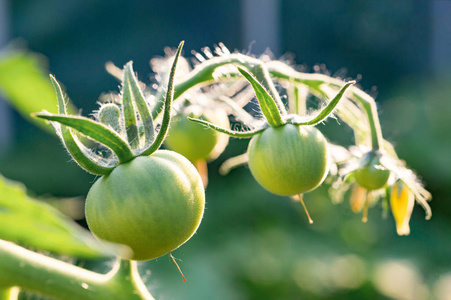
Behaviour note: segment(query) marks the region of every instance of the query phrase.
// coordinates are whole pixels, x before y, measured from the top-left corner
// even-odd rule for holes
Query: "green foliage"
[[[43,65],[43,57],[40,57],[36,54],[24,51],[8,51],[0,54],[0,92],[6,96],[5,99],[26,119],[49,130],[49,126],[42,121],[30,117],[30,114],[44,110],[54,113],[58,112],[57,111],[55,94]]]
[[[89,232],[80,227],[74,222],[46,203],[37,200],[27,195],[25,187],[19,183],[8,180],[0,175],[0,239],[7,240],[26,245],[26,246],[49,251],[60,254],[65,254],[77,257],[95,258],[106,256],[105,252]]]

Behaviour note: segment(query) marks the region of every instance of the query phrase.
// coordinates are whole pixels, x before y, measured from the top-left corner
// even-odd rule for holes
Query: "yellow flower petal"
[[[396,223],[397,231],[398,235],[408,235],[410,232],[409,222],[413,209],[415,201],[414,193],[401,181],[397,181],[392,187],[390,195],[390,202],[392,213],[394,217]]]

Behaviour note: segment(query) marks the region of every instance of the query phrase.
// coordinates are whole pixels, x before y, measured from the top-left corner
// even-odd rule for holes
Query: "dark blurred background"
[[[140,1],[112,1],[72,0],[60,1],[0,0],[0,46],[23,44],[46,57],[49,72],[65,85],[68,94],[85,115],[97,108],[96,101],[101,93],[118,89],[118,84],[104,69],[105,62],[111,61],[120,66],[132,59],[141,80],[150,84],[151,72],[149,61],[153,56],[163,56],[165,46],[176,47],[181,40],[185,40],[185,56],[191,57],[190,51],[222,42],[230,49],[259,55],[269,48],[276,58],[288,53],[310,73],[318,69],[331,75],[358,78],[362,89],[377,97],[384,137],[393,142],[400,157],[421,175],[434,198],[432,203],[433,219],[425,222],[423,209],[416,205],[411,221],[411,234],[407,237],[397,237],[393,218],[382,219],[380,204],[370,210],[370,222],[362,224],[360,215],[352,214],[347,203],[336,205],[331,203],[325,186],[304,197],[316,223],[309,226],[301,208],[287,198],[271,195],[257,185],[246,167],[237,169],[224,177],[217,175],[217,169],[226,158],[246,151],[246,141],[233,140],[223,155],[209,166],[210,182],[207,191],[207,210],[199,231],[187,244],[174,252],[188,280],[184,284],[168,256],[143,264],[143,273],[152,292],[158,299],[438,299],[451,299],[451,207],[449,203],[451,191],[451,1],[403,0],[336,0],[298,1],[294,0]],[[0,100],[0,173],[8,178],[24,182],[33,194],[63,197],[85,195],[95,178],[81,170],[71,161],[56,138],[26,121]],[[337,130],[336,121],[330,121],[322,128],[332,141],[343,141],[351,132]]]

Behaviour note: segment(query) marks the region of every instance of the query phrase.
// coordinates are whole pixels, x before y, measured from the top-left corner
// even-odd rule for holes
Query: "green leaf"
[[[189,120],[203,125],[218,132],[223,133],[236,138],[251,138],[251,137],[264,131],[267,128],[261,128],[256,130],[244,131],[235,131],[223,128],[207,121],[199,119],[188,117]]]
[[[255,78],[264,88],[268,93],[274,101],[280,112],[282,116],[287,116],[287,111],[273,82],[267,67],[266,64],[260,63],[250,68],[250,72]]]
[[[171,118],[171,111],[172,103],[174,96],[174,81],[177,64],[179,58],[184,44],[183,40],[179,45],[177,50],[171,70],[169,80],[166,97],[164,104],[163,119],[160,128],[160,130],[153,143],[149,147],[145,148],[140,155],[149,155],[156,151],[162,144],[166,136],[168,131]]]
[[[104,162],[102,157],[92,152],[80,142],[76,135],[68,127],[59,125],[54,127],[57,134],[61,139],[68,152],[72,156],[79,166],[88,172],[97,175],[107,175],[113,170],[113,166],[109,166],[108,163]],[[66,104],[67,100],[63,93],[59,84],[53,76],[50,76],[51,81],[57,95],[58,113],[64,115],[67,113]]]
[[[124,88],[127,87],[130,89],[134,102],[138,110],[141,119],[145,137],[145,145],[149,145],[153,142],[154,136],[154,132],[153,119],[150,112],[149,108],[146,102],[138,81],[133,71],[132,62],[126,64],[124,72]]]
[[[23,117],[41,127],[50,130],[50,126],[43,121],[35,118],[31,118],[29,114],[45,110],[55,114],[57,112],[56,107],[55,95],[52,86],[48,80],[47,73],[43,65],[42,58],[33,53],[22,51],[13,52],[9,51],[4,53],[0,53],[0,93],[2,93],[6,101],[20,113]],[[70,104],[69,109],[75,111],[74,107]]]
[[[37,117],[50,121],[54,121],[66,126],[70,127],[76,130],[90,138],[110,148],[117,156],[121,164],[129,161],[135,157],[127,143],[115,132],[106,126],[98,122],[84,117],[78,116],[52,115],[44,112],[37,114],[33,114]]]
[[[266,89],[257,80],[251,73],[244,69],[240,67],[238,67],[239,72],[249,81],[252,86],[254,90],[262,111],[269,124],[274,127],[277,127],[285,124],[285,122],[282,118],[281,114],[274,100],[270,95]]]
[[[133,149],[139,148],[139,138],[137,125],[136,114],[134,108],[131,89],[130,85],[129,78],[125,72],[124,75],[122,96],[122,107],[124,119],[124,124],[127,137],[129,143]]]
[[[77,225],[77,224],[46,203],[36,200],[28,196],[25,188],[22,184],[8,180],[0,175],[0,239],[6,240],[32,247],[57,253],[80,257],[93,258],[106,256],[105,251],[90,233]]]
[[[327,118],[332,112],[338,104],[339,102],[342,98],[345,92],[350,85],[355,84],[355,81],[350,81],[345,84],[340,90],[334,98],[328,104],[323,110],[321,110],[319,114],[311,119],[311,120],[303,122],[292,122],[293,124],[298,125],[315,125],[321,122]]]

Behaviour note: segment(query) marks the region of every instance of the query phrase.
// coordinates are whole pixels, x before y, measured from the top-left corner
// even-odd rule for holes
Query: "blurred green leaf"
[[[36,54],[22,50],[8,50],[0,54],[0,91],[4,96],[5,100],[19,112],[26,119],[50,131],[51,127],[42,120],[38,120],[30,117],[30,113],[38,112],[45,110],[53,113],[57,113],[57,102],[55,93],[49,79],[43,63],[43,59]]]
[[[100,245],[91,234],[63,215],[54,208],[47,204],[34,199],[28,196],[25,188],[22,184],[8,180],[0,175],[0,238],[28,246],[61,254],[65,254],[78,257],[93,258],[106,256],[105,251],[100,248]]]

